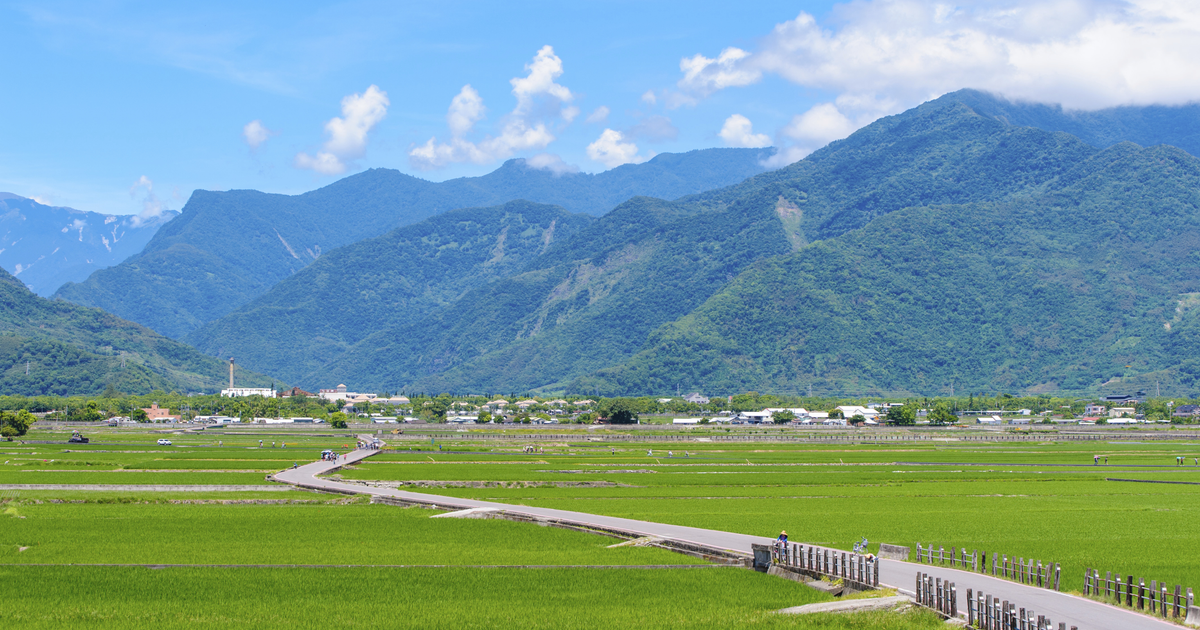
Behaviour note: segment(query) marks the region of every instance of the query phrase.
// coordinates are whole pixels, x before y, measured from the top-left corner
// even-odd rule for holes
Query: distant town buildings
[[[273,389],[269,388],[250,388],[232,387],[221,390],[221,396],[230,398],[255,396],[270,397],[274,397],[275,393]]]

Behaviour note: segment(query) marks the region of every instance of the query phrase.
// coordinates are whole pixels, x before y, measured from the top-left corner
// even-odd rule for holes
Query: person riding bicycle
[[[786,547],[788,541],[788,537],[787,533],[784,529],[776,539],[775,543],[777,547],[781,548]]]

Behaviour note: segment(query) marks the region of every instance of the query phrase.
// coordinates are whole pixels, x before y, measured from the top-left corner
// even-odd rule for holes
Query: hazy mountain
[[[1200,104],[1190,104],[1179,106],[1124,106],[1093,111],[1065,110],[1059,105],[1011,101],[999,96],[975,90],[961,90],[942,98],[963,102],[982,115],[995,117],[1013,125],[1033,127],[1049,131],[1060,131],[1069,133],[1096,147],[1105,148],[1126,141],[1147,147],[1162,144],[1178,147],[1196,156],[1200,156]]]
[[[101,310],[38,297],[11,274],[0,269],[0,390],[10,394],[35,395],[47,394],[70,395],[99,394],[111,385],[117,390],[129,393],[148,393],[153,389],[214,392],[227,384],[227,364],[215,358],[205,356],[189,346],[166,338],[140,325],[120,319]],[[271,379],[247,370],[239,370],[237,383],[247,386],[270,386]]]
[[[518,199],[558,205],[569,211],[599,215],[634,195],[677,197],[737,182],[764,170],[761,163],[770,151],[742,149],[713,149],[679,154],[663,154],[643,164],[622,166],[599,174],[560,173],[529,167],[524,160],[511,160],[490,175],[432,183],[388,169],[375,169],[346,178],[318,190],[294,196],[247,191],[195,191],[180,216],[163,227],[139,254],[116,266],[93,274],[85,282],[65,284],[55,295],[83,305],[99,307],[177,338],[240,307],[331,250],[455,208],[491,206]]]
[[[0,192],[0,266],[17,277],[39,295],[48,296],[66,282],[84,280],[93,272],[116,264],[140,251],[163,224],[179,214],[173,211],[166,211],[160,216],[144,221],[128,215],[107,215],[64,207],[49,206],[9,193]]]
[[[495,207],[453,210],[405,227],[331,251],[240,309],[187,335],[184,340],[210,355],[235,356],[239,364],[293,381],[314,370],[372,333],[400,322],[417,321],[437,308],[454,304],[470,290],[523,270],[529,262],[594,221],[589,215],[571,214],[556,206],[516,201]]]

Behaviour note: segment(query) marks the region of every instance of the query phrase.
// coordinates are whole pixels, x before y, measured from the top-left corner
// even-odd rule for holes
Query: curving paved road
[[[451,509],[488,508],[531,517],[552,519],[589,526],[621,530],[633,534],[694,544],[750,556],[752,544],[770,544],[774,539],[748,535],[553,509],[522,506],[342,483],[317,476],[377,454],[378,450],[356,450],[335,462],[315,462],[273,475],[274,480],[311,489],[388,497]],[[880,566],[880,583],[908,593],[912,593],[917,573],[925,572],[934,577],[955,582],[959,596],[958,609],[964,612],[967,588],[978,590],[1050,618],[1056,627],[1059,622],[1085,630],[1160,630],[1180,627],[1171,623],[1123,609],[1067,594],[1016,583],[1006,580],[962,570],[883,559]]]

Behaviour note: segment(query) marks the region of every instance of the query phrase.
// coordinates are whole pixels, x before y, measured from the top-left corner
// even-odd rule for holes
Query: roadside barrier
[[[866,590],[879,588],[879,563],[876,558],[856,553],[796,543],[790,543],[783,546],[773,546],[771,554],[772,563],[788,570],[816,577],[828,577],[842,580],[845,585],[855,590]]]
[[[1193,589],[1187,588],[1185,593],[1180,584],[1175,585],[1173,591],[1169,591],[1167,583],[1151,580],[1148,587],[1144,578],[1135,578],[1130,574],[1123,580],[1121,575],[1108,570],[1102,578],[1099,569],[1085,569],[1084,595],[1102,598],[1110,603],[1123,606],[1166,619],[1170,617],[1179,620],[1187,617],[1194,606]]]
[[[1057,563],[1045,563],[1039,560],[1019,558],[995,553],[991,557],[990,575],[1012,580],[1023,584],[1061,591],[1061,565]],[[951,547],[948,556],[943,545],[934,550],[933,545],[924,546],[917,542],[916,547],[916,562],[962,568],[981,573],[988,574],[988,555],[977,550],[968,553],[966,549],[958,549]]]
[[[981,591],[977,592],[968,589],[966,598],[967,608],[967,626],[984,630],[1055,630],[1055,625],[1049,617],[1038,615],[1032,610],[1018,608],[1016,604],[986,594]],[[1059,621],[1057,630],[1067,630],[1067,624]],[[1072,625],[1069,630],[1078,630],[1077,626]]]

